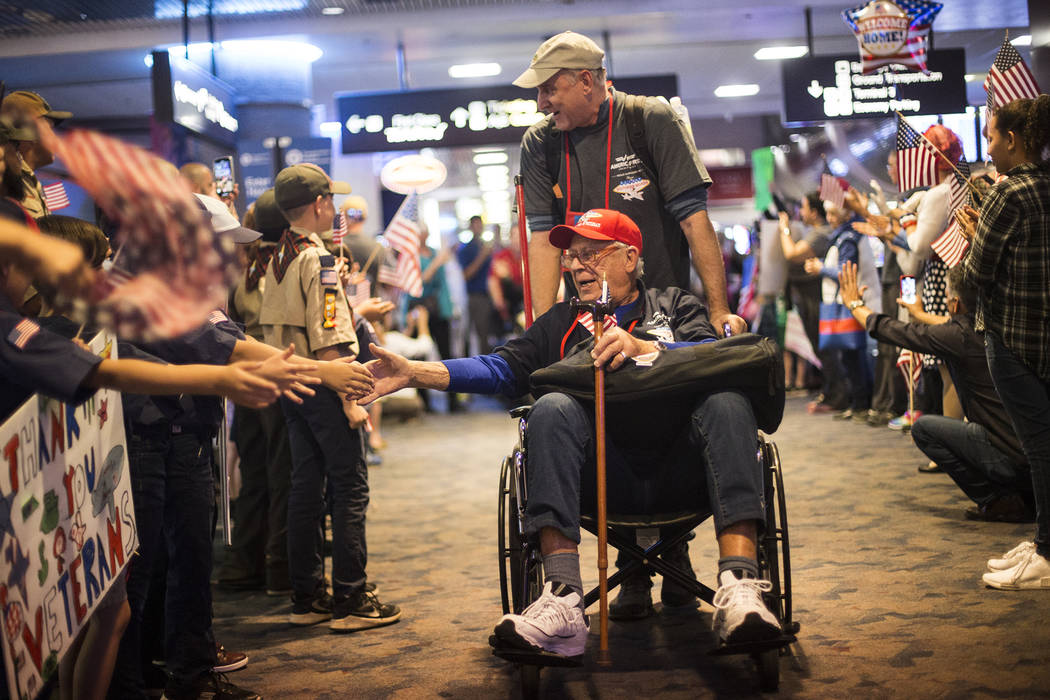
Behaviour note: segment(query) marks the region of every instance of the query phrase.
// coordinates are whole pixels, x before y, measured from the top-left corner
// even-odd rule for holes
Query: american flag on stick
[[[41,133],[42,144],[63,161],[78,184],[83,187],[116,225],[113,241],[115,260],[125,274],[115,276],[107,270],[100,274],[88,304],[90,319],[113,330],[127,340],[150,340],[177,336],[202,324],[211,310],[224,304],[227,290],[239,276],[233,241],[216,235],[182,177],[168,164],[145,150],[95,132],[76,130],[64,135]]]
[[[993,112],[1000,107],[1016,99],[1036,98],[1040,93],[1036,80],[1019,53],[1006,37],[984,82],[985,89],[988,93],[988,107]]]
[[[53,212],[70,206],[70,202],[64,187],[63,183],[59,181],[43,187],[43,193],[45,202],[47,209]]]
[[[832,203],[836,208],[840,209],[844,207],[845,194],[848,189],[848,183],[832,174],[825,160],[824,167],[824,171],[821,176],[818,196],[823,200]]]
[[[898,116],[898,127],[896,141],[898,185],[902,192],[917,188],[937,185],[937,151],[923,136],[909,125],[902,117]]]
[[[345,212],[341,212],[339,215],[339,224],[333,233],[333,242],[337,245],[342,245],[348,230],[348,222]]]
[[[903,349],[900,353],[896,365],[898,369],[910,383],[913,386],[919,382],[923,365],[921,353],[916,353],[908,349]]]
[[[966,204],[973,205],[973,197],[968,180],[970,170],[968,162],[961,161],[956,165],[957,170],[951,178],[949,188],[949,225],[946,229],[931,245],[932,250],[950,267],[957,265],[964,257],[970,244],[961,233],[959,225],[954,216],[956,211]]]
[[[347,285],[346,292],[349,303],[351,307],[355,307],[366,301],[370,298],[370,282],[366,276],[362,275],[362,279],[356,283],[352,282]]]
[[[418,195],[413,191],[405,199],[383,234],[387,242],[398,254],[397,264],[392,274],[388,271],[383,282],[402,289],[412,296],[417,297],[421,296],[423,291],[419,252],[420,244],[420,228],[417,221],[418,213]],[[384,268],[380,268],[380,275],[384,275]]]

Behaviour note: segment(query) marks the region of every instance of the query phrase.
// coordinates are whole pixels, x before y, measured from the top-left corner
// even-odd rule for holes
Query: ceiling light
[[[757,94],[760,89],[758,84],[731,84],[718,86],[714,91],[715,97],[736,97],[751,96]]]
[[[244,39],[242,40],[225,40],[216,44],[219,53],[237,54],[253,56],[263,55],[284,58],[296,58],[309,63],[316,62],[324,53],[319,47],[304,42],[284,40],[254,39]],[[212,44],[208,42],[195,42],[188,45],[190,60],[200,63],[207,61],[212,49]],[[187,48],[184,44],[167,47],[168,54],[177,58],[186,58]],[[152,55],[148,54],[143,58],[147,67],[152,67]]]
[[[324,135],[335,135],[340,133],[342,125],[337,121],[330,121],[328,122],[321,122],[318,126],[319,132]]]
[[[477,165],[497,165],[507,163],[509,157],[507,153],[503,151],[496,151],[494,152],[488,152],[478,153],[473,156],[473,162]]]
[[[987,74],[985,73],[974,73],[970,74],[965,74],[964,78],[966,82],[972,82],[983,81]]]
[[[799,58],[808,54],[808,47],[804,46],[773,46],[769,47],[763,47],[754,53],[754,58],[758,60],[775,60]]]
[[[1032,41],[1032,36],[1028,34],[1016,37],[1009,42],[1015,46],[1030,46]]]
[[[324,7],[321,11],[323,15],[330,16],[336,16],[341,15],[345,12],[345,8],[339,7],[330,6],[328,7]]]
[[[500,63],[472,63],[470,64],[459,64],[448,67],[448,75],[453,78],[468,78],[487,77],[499,75],[502,71]]]

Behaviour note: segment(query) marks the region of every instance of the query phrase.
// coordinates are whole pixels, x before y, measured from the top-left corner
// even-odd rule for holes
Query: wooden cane
[[[611,666],[608,642],[608,581],[607,576],[608,564],[607,521],[605,399],[604,368],[599,364],[595,369],[596,476],[597,520],[597,532],[598,542],[597,563],[599,578],[599,611],[600,639],[598,664],[602,666]],[[608,287],[603,274],[602,297],[593,314],[595,342],[597,346],[603,334],[605,313],[608,302]]]
[[[914,352],[909,356],[908,371],[908,406],[907,421],[909,422],[913,420],[914,407],[914,397],[915,387],[914,370],[915,354]]]
[[[524,191],[521,175],[516,175],[515,180],[516,202],[518,217],[518,232],[520,244],[520,251],[522,263],[525,323],[526,330],[533,324],[533,311],[531,293],[530,274],[528,258],[528,241],[524,202]]]

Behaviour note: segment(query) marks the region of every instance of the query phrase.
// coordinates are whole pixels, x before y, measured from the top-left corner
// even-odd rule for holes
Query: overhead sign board
[[[200,135],[209,137],[227,145],[233,145],[239,126],[235,113],[235,91],[229,86],[190,62],[164,51],[156,51],[152,53],[153,61],[152,72],[154,117],[163,122],[174,122]]]
[[[471,146],[519,142],[528,127],[544,117],[537,109],[535,90],[527,90],[511,86],[488,87],[340,95],[336,99],[342,134],[342,153],[412,150],[428,147]],[[671,98],[678,94],[677,77],[672,74],[651,77],[623,78],[613,81],[616,88],[628,93]]]
[[[886,71],[865,75],[856,55],[820,56],[782,61],[781,68],[784,105],[784,122],[790,126],[819,123],[829,120],[886,117],[899,111],[905,115],[958,113],[964,111],[967,104],[965,77],[965,51],[960,49],[930,51],[927,60],[929,75],[916,71]]]

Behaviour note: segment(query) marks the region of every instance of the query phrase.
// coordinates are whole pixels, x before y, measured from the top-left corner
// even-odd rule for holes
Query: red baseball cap
[[[642,238],[639,228],[628,216],[616,211],[605,209],[591,209],[580,216],[575,225],[557,225],[549,233],[550,243],[559,249],[567,249],[571,243],[573,235],[578,235],[595,240],[622,242],[638,249],[640,253],[642,249]]]

